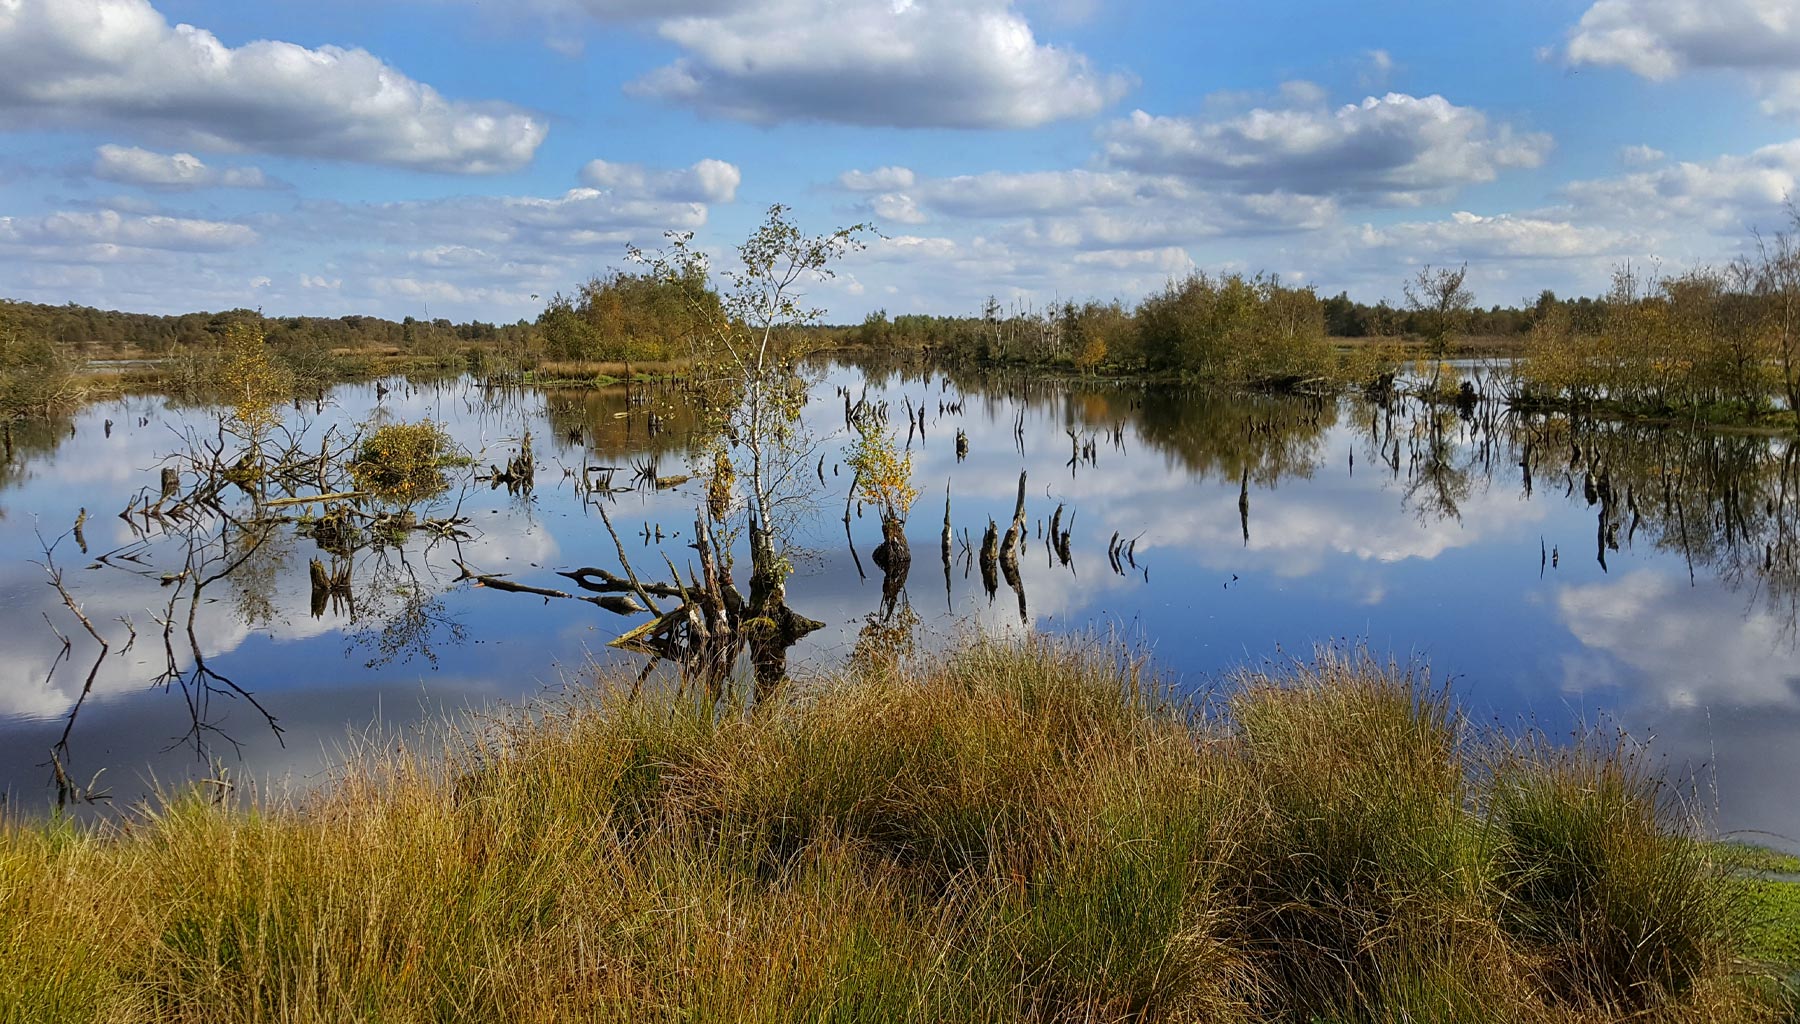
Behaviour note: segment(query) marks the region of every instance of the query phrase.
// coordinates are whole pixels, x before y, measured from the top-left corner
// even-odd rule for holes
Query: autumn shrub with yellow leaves
[[[382,499],[406,505],[433,497],[445,490],[449,484],[445,469],[468,464],[469,460],[441,425],[427,419],[414,423],[388,423],[375,428],[363,438],[349,467],[357,487]]]

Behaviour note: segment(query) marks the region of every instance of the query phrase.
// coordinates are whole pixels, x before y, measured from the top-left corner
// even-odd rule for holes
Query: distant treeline
[[[49,340],[90,358],[133,355],[164,356],[192,348],[216,345],[232,322],[259,322],[269,343],[280,345],[307,344],[333,349],[393,349],[410,352],[474,342],[495,342],[510,337],[523,337],[533,330],[524,320],[508,326],[476,321],[458,324],[446,319],[420,320],[410,317],[398,322],[372,316],[316,317],[270,317],[250,309],[159,315],[103,310],[75,304],[55,305],[0,300],[0,325],[16,339]]]
[[[1626,266],[1605,296],[1563,299],[1546,289],[1527,305],[1479,308],[1464,285],[1468,268],[1423,268],[1403,285],[1404,304],[1364,303],[1265,275],[1192,273],[1135,302],[1066,301],[1039,308],[990,298],[980,312],[959,316],[870,314],[860,325],[807,329],[810,343],[918,353],[946,365],[1041,367],[1084,373],[1159,374],[1215,383],[1274,388],[1389,381],[1399,360],[1420,352],[1437,359],[1474,346],[1524,355],[1512,398],[1525,404],[1597,408],[1658,415],[1707,407],[1729,418],[1767,418],[1778,393],[1800,412],[1800,251],[1793,232],[1758,240],[1755,259],[1648,280]],[[483,371],[543,369],[555,376],[585,367],[677,362],[689,355],[696,325],[718,320],[719,297],[705,278],[660,279],[652,274],[613,270],[550,300],[535,321],[510,324],[368,317],[266,317],[252,309],[166,316],[0,301],[0,377],[10,378],[14,409],[55,406],[64,391],[27,384],[40,365],[62,372],[81,358],[126,355],[196,357],[214,350],[232,323],[253,321],[303,384],[412,364]]]
[[[1457,339],[1523,340],[1539,322],[1552,315],[1567,323],[1598,323],[1601,303],[1593,299],[1562,300],[1547,290],[1530,306],[1475,308],[1461,286],[1463,270],[1426,270],[1405,307],[1355,302],[1344,294],[1322,299],[1311,287],[1286,285],[1276,276],[1198,273],[1169,284],[1135,304],[1066,301],[1043,309],[1020,305],[1006,307],[991,298],[981,315],[953,316],[872,314],[860,325],[840,332],[842,342],[859,346],[923,350],[950,362],[1060,366],[1079,371],[1170,373],[1224,383],[1275,385],[1316,379],[1372,376],[1397,357],[1404,341],[1453,348]],[[1357,344],[1347,359],[1334,351],[1333,339],[1389,339],[1392,346]]]

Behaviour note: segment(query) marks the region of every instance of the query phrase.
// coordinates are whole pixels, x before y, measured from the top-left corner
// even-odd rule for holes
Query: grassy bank
[[[14,821],[0,835],[0,1019],[29,1020],[1427,1021],[1779,1020],[1777,967],[1751,962],[1752,899],[1740,866],[1686,831],[1657,782],[1625,753],[1482,741],[1464,728],[1441,693],[1393,667],[1345,657],[1240,681],[1225,700],[1202,709],[1165,703],[1134,663],[1040,645],[970,647],[910,672],[876,672],[792,691],[749,714],[715,714],[680,699],[593,695],[472,730],[444,751],[370,753],[323,791],[288,806],[181,797],[108,831]]]

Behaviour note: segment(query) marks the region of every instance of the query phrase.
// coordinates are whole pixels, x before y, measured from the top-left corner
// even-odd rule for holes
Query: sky
[[[1800,177],[1800,4],[1792,0],[1514,0],[1505,4],[1280,2],[1227,5],[1199,0],[51,0],[0,0],[0,296],[158,313],[250,307],[272,315],[370,315],[506,322],[536,317],[549,297],[627,263],[627,245],[656,248],[667,231],[691,231],[720,264],[777,203],[809,234],[868,222],[867,246],[807,292],[830,322],[857,322],[870,312],[976,314],[990,294],[1008,305],[1137,298],[1191,272],[1261,272],[1364,300],[1393,299],[1422,266],[1469,264],[1469,285],[1482,305],[1604,291],[1613,268],[1628,260],[1653,276],[1731,260],[1790,223],[1784,203]]]

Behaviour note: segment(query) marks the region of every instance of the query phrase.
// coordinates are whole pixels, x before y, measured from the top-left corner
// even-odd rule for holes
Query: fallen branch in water
[[[566,599],[587,602],[619,615],[637,615],[649,610],[630,597],[622,594],[613,594],[590,597],[573,595],[567,592],[519,583],[498,575],[478,573],[461,561],[454,561],[463,574],[458,579],[472,579],[480,586],[504,592],[529,594],[549,599]]]
[[[478,585],[506,592],[526,593],[549,598],[569,599],[573,596],[562,591],[522,584],[506,579],[500,576],[475,572],[467,565],[459,560],[453,560],[463,574],[459,579],[474,579]]]

